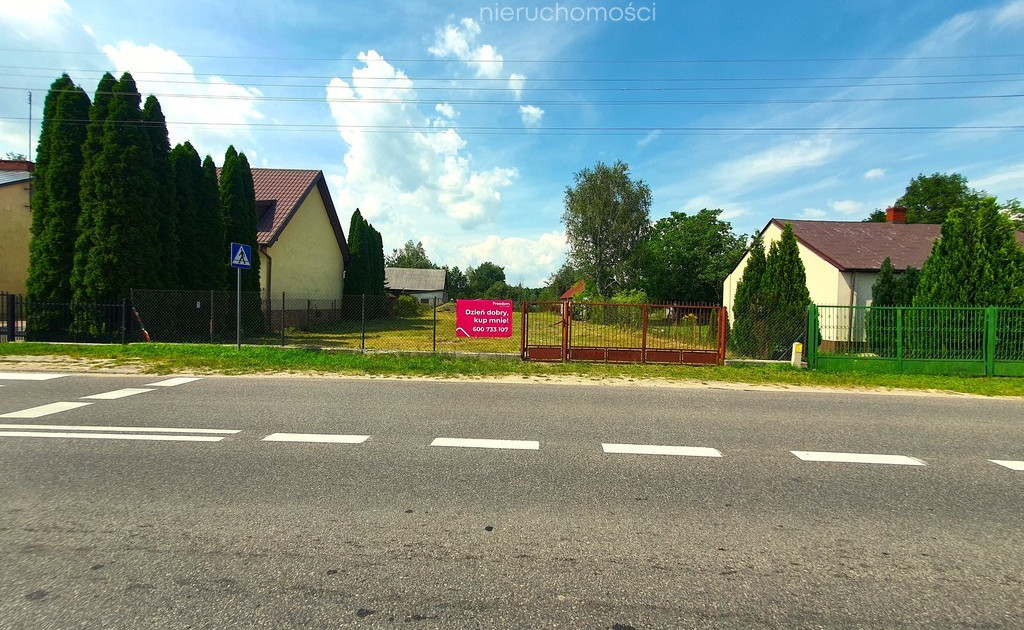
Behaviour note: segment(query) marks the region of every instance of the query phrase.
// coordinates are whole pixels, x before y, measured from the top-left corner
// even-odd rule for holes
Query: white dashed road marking
[[[73,438],[90,439],[137,440],[178,441],[205,442],[215,442],[223,440],[224,436],[169,435],[163,434],[96,433],[46,432],[36,431],[0,431],[0,437]]]
[[[0,380],[35,381],[44,381],[68,376],[67,374],[51,373],[14,372],[0,372]]]
[[[793,455],[804,461],[825,462],[853,463],[876,464],[922,466],[926,465],[924,461],[906,456],[874,454],[848,453],[825,452],[791,451]]]
[[[146,387],[171,387],[201,380],[199,377],[176,377],[161,381],[147,384]]]
[[[722,453],[715,448],[679,446],[628,444],[603,444],[602,448],[605,453],[622,454],[666,455],[696,457],[713,457],[718,458],[722,457]]]
[[[533,450],[539,450],[539,441],[515,440],[479,439],[443,438],[437,438],[429,445],[433,447],[485,448],[490,449]]]
[[[24,419],[37,418],[52,414],[66,411],[94,404],[87,402],[58,402],[0,415],[0,418],[19,418]]]
[[[80,397],[85,400],[113,400],[148,392],[153,391],[153,389],[143,388],[126,388],[124,389],[116,390],[109,392],[86,396]]]
[[[276,433],[275,433],[262,439],[262,441],[279,442],[327,443],[356,444],[360,444],[368,440],[370,436],[366,435],[345,435],[323,434]]]
[[[1000,460],[989,460],[991,462],[1015,471],[1024,471],[1024,461]]]
[[[205,429],[201,428],[174,428],[152,427],[126,427],[104,426],[80,426],[58,425],[14,424],[0,424],[0,430],[21,430],[25,429],[43,431],[94,431],[117,432],[142,432],[165,433],[187,433],[210,434],[238,434],[240,430]]]

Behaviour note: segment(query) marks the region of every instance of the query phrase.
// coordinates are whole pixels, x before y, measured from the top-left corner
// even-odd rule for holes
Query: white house
[[[941,226],[937,224],[907,224],[905,208],[888,208],[886,223],[773,219],[759,232],[766,249],[780,238],[785,224],[790,223],[798,243],[799,254],[805,268],[810,299],[816,305],[870,306],[872,302],[872,288],[885,258],[889,257],[894,268],[899,271],[911,266],[921,269],[930,252],[933,243],[940,235]],[[736,291],[749,257],[749,251],[723,283],[723,303],[728,309],[731,324]],[[859,338],[862,322],[850,320],[852,328],[833,331],[845,338]],[[1016,237],[1024,246],[1024,233],[1018,232]]]

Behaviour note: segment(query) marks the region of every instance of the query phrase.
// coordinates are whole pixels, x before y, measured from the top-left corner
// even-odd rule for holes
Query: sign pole
[[[236,349],[240,351],[241,329],[241,279],[242,271],[241,267],[236,269],[237,275],[237,284],[236,307]]]

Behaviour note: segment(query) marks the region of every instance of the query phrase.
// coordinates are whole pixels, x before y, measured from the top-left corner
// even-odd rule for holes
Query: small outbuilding
[[[386,267],[385,274],[386,288],[393,296],[406,295],[414,296],[421,304],[433,304],[435,299],[438,305],[448,301],[447,272],[443,269],[421,269]]]

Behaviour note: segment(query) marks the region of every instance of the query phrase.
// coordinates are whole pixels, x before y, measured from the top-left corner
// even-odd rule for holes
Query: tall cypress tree
[[[222,251],[227,255],[231,243],[239,243],[249,245],[252,251],[251,269],[242,273],[242,290],[247,291],[259,291],[259,262],[256,226],[255,194],[250,166],[244,154],[239,154],[233,146],[229,146],[221,172],[220,181],[220,199],[221,215],[225,230],[225,238]],[[233,273],[227,284],[229,290],[234,288]]]
[[[385,266],[382,236],[380,232],[375,229],[372,224],[368,224],[371,236],[371,240],[372,246],[370,250],[371,276],[370,288],[372,294],[382,295],[386,295],[385,278]]]
[[[155,96],[149,95],[146,100],[142,110],[142,118],[150,150],[157,203],[154,208],[159,225],[158,241],[154,257],[150,264],[156,266],[159,285],[166,289],[177,289],[181,287],[179,280],[179,251],[180,247],[178,229],[180,207],[175,199],[177,190],[170,164],[170,148],[166,121],[159,103]]]
[[[76,299],[92,302],[115,302],[128,296],[132,288],[158,288],[160,284],[153,255],[158,253],[159,225],[155,207],[159,201],[148,137],[142,123],[141,100],[136,84],[129,73],[124,73],[111,92],[99,142],[85,154],[82,199],[83,212],[79,227],[84,229],[76,243],[74,289]]]
[[[369,268],[367,253],[369,246],[367,235],[367,225],[358,207],[351,217],[349,231],[349,238],[348,242],[350,255],[349,265],[345,268],[345,279],[344,290],[347,295],[365,295],[371,292],[368,284]]]
[[[70,278],[72,273],[78,220],[81,213],[80,184],[83,164],[82,147],[86,139],[86,122],[89,115],[90,101],[84,90],[74,84],[66,73],[52,83],[45,100],[42,130],[37,149],[33,182],[31,239],[30,244],[27,295],[30,301],[70,301],[72,297]]]
[[[213,290],[223,288],[228,268],[227,259],[229,252],[225,247],[225,229],[220,209],[219,184],[215,164],[211,156],[207,155],[203,160],[201,183],[197,200],[197,228],[199,233],[193,253],[203,270],[197,288]]]
[[[798,244],[791,224],[786,222],[780,240],[772,243],[767,258],[761,293],[766,320],[767,340],[770,354],[774,358],[788,356],[790,344],[798,340],[806,330],[807,318],[807,308],[811,302],[806,280],[806,272],[799,254]]]
[[[766,268],[766,256],[761,236],[756,236],[752,244],[747,262],[736,290],[733,306],[733,329],[731,338],[733,346],[740,355],[749,356],[757,354],[759,330],[763,316],[760,294],[762,283]]]
[[[102,209],[101,197],[109,187],[101,169],[97,167],[102,150],[105,126],[110,104],[117,81],[108,71],[100,78],[89,112],[89,119],[85,142],[82,147],[83,164],[80,183],[80,214],[77,226],[77,235],[74,248],[72,273],[70,283],[73,300],[82,302],[88,300],[85,285],[86,267],[92,250],[95,234],[96,213]]]
[[[181,288],[189,290],[200,289],[198,279],[202,271],[198,269],[194,253],[195,244],[198,237],[198,224],[197,220],[199,188],[202,180],[202,167],[198,154],[189,142],[177,145],[172,149],[169,158],[169,166],[176,193],[175,198],[176,211],[178,222],[178,278]]]

